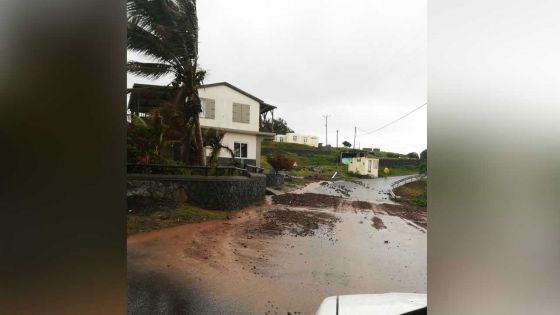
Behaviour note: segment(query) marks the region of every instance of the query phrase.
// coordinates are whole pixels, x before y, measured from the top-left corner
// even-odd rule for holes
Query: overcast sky
[[[320,143],[325,141],[325,121],[322,115],[328,115],[328,143],[336,146],[336,130],[339,129],[339,146],[344,141],[353,142],[354,127],[358,128],[356,146],[381,148],[381,150],[403,153],[419,152],[427,147],[427,106],[381,131],[366,135],[364,131],[374,130],[404,115],[427,101],[426,44],[426,0],[354,0],[350,1],[300,0],[198,0],[199,28],[199,63],[208,73],[205,84],[226,81],[276,106],[275,117],[283,117],[296,132],[319,136]],[[163,78],[154,81],[127,75],[127,86],[137,83],[167,84],[171,79]],[[128,59],[147,60],[129,52]]]

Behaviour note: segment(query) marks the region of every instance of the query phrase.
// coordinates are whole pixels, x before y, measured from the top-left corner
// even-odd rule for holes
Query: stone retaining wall
[[[250,173],[250,177],[234,176],[221,176],[217,177],[207,176],[153,175],[155,174],[129,174],[127,178],[127,198],[149,198],[154,201],[165,201],[188,202],[207,209],[222,210],[236,210],[245,207],[263,199],[266,192],[266,176],[262,174],[258,174]]]
[[[266,186],[269,187],[278,187],[283,185],[284,183],[284,176],[285,175],[272,173],[273,174],[266,174]]]

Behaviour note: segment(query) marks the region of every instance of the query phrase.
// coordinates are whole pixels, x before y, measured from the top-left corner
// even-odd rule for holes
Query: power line
[[[370,134],[381,130],[397,122],[413,113],[423,107],[427,105],[427,102],[423,104],[409,112],[402,116],[370,132],[366,132],[358,136],[362,136]]]

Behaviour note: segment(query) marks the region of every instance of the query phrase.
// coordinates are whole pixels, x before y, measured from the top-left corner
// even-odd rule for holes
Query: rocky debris
[[[372,224],[373,227],[378,230],[382,229],[386,229],[386,227],[381,218],[374,216],[372,219],[373,223]]]
[[[337,185],[333,183],[324,181],[320,183],[320,185],[332,190],[346,197],[350,197],[351,189],[350,189],[343,185]]]
[[[273,196],[272,201],[276,204],[280,204],[299,207],[328,207],[337,208],[341,201],[341,197],[334,196],[311,193],[297,194],[288,193],[281,195]]]
[[[286,235],[299,236],[314,236],[319,229],[324,229],[327,236],[331,239],[334,231],[335,224],[342,220],[333,214],[324,212],[292,210],[287,209],[272,209],[263,214],[264,222],[251,229],[245,230],[249,234],[262,234],[272,236]]]
[[[382,204],[378,206],[389,215],[397,216],[402,218],[413,222],[417,225],[427,229],[427,208],[406,204],[400,204],[396,205],[390,204]]]
[[[362,209],[373,209],[373,207],[371,203],[363,201],[352,201],[352,203],[351,203],[353,208]]]

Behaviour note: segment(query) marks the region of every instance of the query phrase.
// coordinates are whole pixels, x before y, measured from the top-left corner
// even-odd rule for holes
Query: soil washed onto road
[[[337,208],[340,203],[342,198],[334,196],[312,193],[295,194],[291,193],[281,195],[273,196],[272,199],[275,204],[279,204],[292,206],[297,207],[328,207]]]
[[[323,299],[330,295],[397,292],[426,293],[426,210],[415,206],[371,203],[363,200],[355,200],[350,198],[312,193],[290,194],[268,197],[266,204],[248,208],[236,213],[228,220],[197,223],[133,235],[128,238],[129,314],[288,314],[313,314]]]
[[[275,236],[288,234],[296,237],[313,236],[321,227],[328,234],[332,234],[336,223],[342,220],[333,214],[324,212],[310,211],[294,210],[286,209],[274,209],[266,211],[263,216],[265,222],[253,229],[247,231],[248,233]]]

